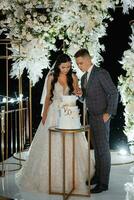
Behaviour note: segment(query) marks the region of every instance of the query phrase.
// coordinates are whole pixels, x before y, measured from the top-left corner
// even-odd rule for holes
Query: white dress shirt
[[[93,66],[94,65],[91,65],[87,72],[87,83],[89,78],[89,77],[91,73]]]
[[[94,65],[91,65],[86,73],[87,73],[87,79],[86,83],[87,83],[92,70],[93,66]],[[83,109],[84,107],[84,111],[85,113],[87,109],[88,111],[88,108],[86,106],[86,100],[84,98],[83,104],[84,102]],[[85,123],[85,118],[84,120],[84,125]],[[84,116],[85,116],[85,115],[84,114]]]

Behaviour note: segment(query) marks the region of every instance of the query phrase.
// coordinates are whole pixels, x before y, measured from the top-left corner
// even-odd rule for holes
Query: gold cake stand
[[[63,200],[65,200],[69,198],[71,196],[75,196],[90,197],[90,128],[87,124],[87,126],[82,126],[78,129],[60,129],[56,127],[50,127],[49,130],[49,194],[59,195],[63,195]],[[75,141],[75,137],[77,137],[77,134],[81,134],[83,132],[87,132],[88,144],[88,161],[89,159],[88,166],[88,182],[89,184],[88,189],[86,194],[79,194],[74,193],[75,188],[76,190],[75,181],[75,145],[76,145]],[[62,154],[63,162],[63,190],[64,191],[60,192],[53,191],[52,186],[52,161],[51,148],[52,136],[54,132],[61,133],[62,133],[62,142],[63,150]],[[66,179],[65,173],[66,165],[66,155],[65,151],[66,139],[66,135],[68,134],[72,134],[72,171],[72,187],[68,193],[66,191],[66,187],[65,183]],[[86,188],[86,185],[85,186]]]

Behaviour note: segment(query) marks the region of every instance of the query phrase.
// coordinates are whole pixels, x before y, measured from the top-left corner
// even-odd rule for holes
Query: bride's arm
[[[50,96],[51,98],[51,91],[50,93],[51,89],[52,75],[50,75],[48,76],[47,85],[47,92],[44,104],[44,108],[42,116],[42,122],[44,126],[47,117],[48,109],[51,103]]]
[[[79,86],[78,83],[78,76],[77,78],[76,74],[73,74],[72,78],[73,76],[73,80],[74,94],[77,96],[81,96],[82,95],[82,91]]]

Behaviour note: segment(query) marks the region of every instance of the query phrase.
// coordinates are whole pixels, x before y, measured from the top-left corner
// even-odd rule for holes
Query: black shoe
[[[97,178],[94,176],[90,181],[90,185],[100,184],[99,183],[98,178]],[[86,182],[85,182],[88,187],[89,183],[87,179]]]
[[[90,192],[93,193],[100,193],[104,191],[108,190],[108,186],[106,185],[96,185],[95,188],[91,189]]]
[[[88,187],[89,183],[88,180],[87,179],[85,183]]]
[[[93,177],[90,181],[90,185],[99,184],[99,182],[98,177],[94,176]]]

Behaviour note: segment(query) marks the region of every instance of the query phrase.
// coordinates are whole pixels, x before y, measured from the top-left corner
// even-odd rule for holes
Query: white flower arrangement
[[[126,75],[124,76],[121,75],[119,78],[119,88],[123,104],[125,107],[124,113],[125,121],[124,133],[125,133],[128,139],[128,141],[131,145],[130,147],[130,151],[133,155],[134,153],[133,143],[134,141],[134,24],[132,24],[132,34],[130,37],[131,42],[129,43],[130,47],[131,48],[124,52],[122,60],[120,63],[121,63],[123,68],[126,72]],[[126,192],[126,200],[132,200],[134,199],[134,178],[133,176],[133,181],[125,183],[124,187]],[[130,167],[130,172],[134,174],[134,167]]]
[[[130,38],[131,40],[130,46],[131,48],[129,50],[125,51],[121,62],[123,68],[126,72],[126,75],[124,76],[120,76],[119,79],[119,88],[121,96],[122,101],[124,106],[125,106],[125,110],[124,114],[125,118],[125,123],[124,132],[127,136],[129,142],[132,141],[134,141],[134,24],[132,27],[132,34]]]
[[[99,65],[99,63],[102,59],[100,55],[100,49],[104,49],[102,44],[102,47],[99,42],[99,38],[100,38],[106,34],[105,28],[105,24],[103,23],[103,19],[108,18],[109,18],[108,13],[108,8],[110,7],[114,8],[114,3],[111,1],[90,1],[90,5],[88,1],[84,0],[86,1],[78,0],[77,3],[75,0],[71,1],[62,1],[62,3],[57,5],[54,10],[53,12],[53,16],[52,21],[56,21],[55,26],[56,32],[59,32],[59,36],[63,39],[64,39],[65,46],[67,46],[66,52],[72,55],[76,52],[76,49],[79,49],[83,47],[88,48],[95,64]],[[72,47],[77,47],[78,48],[74,48]]]
[[[13,66],[11,72],[11,76],[14,77],[16,76],[18,78],[21,76],[25,68],[26,68],[28,72],[28,76],[31,81],[32,79],[32,84],[35,85],[35,83],[39,81],[39,78],[42,78],[42,71],[44,68],[49,68],[49,61],[48,57],[49,53],[48,48],[46,48],[48,44],[42,39],[33,39],[20,48],[18,48],[20,47],[13,44],[11,49],[13,53],[13,59],[15,59],[15,61],[13,64]],[[17,57],[16,59],[16,55],[19,55],[18,59]]]
[[[87,48],[93,58],[93,63],[99,66],[99,64],[102,59],[100,55],[100,51],[104,50],[104,46],[99,44],[99,39],[106,34],[106,24],[102,21],[107,18],[112,19],[108,14],[108,8],[114,8],[116,3],[118,3],[118,0],[89,0],[79,0],[31,0],[1,0],[0,5],[0,9],[4,16],[4,19],[0,21],[0,26],[3,28],[0,32],[4,31],[8,38],[14,43],[14,40],[20,40],[20,52],[12,44],[12,49],[14,58],[14,62],[11,74],[14,76],[19,77],[23,72],[25,67],[28,71],[28,76],[34,84],[39,80],[39,77],[42,77],[42,69],[49,67],[49,58],[50,50],[56,50],[55,43],[56,39],[58,38],[64,41],[63,50],[72,56],[80,48]],[[41,48],[31,44],[37,43],[38,39],[42,45]],[[127,8],[133,7],[133,0],[129,0],[131,3],[127,3]],[[123,5],[126,5],[123,0]]]
[[[47,11],[49,4],[45,3],[42,5],[42,0],[33,0],[32,2],[29,0],[11,0],[13,1],[5,0],[0,1],[0,8],[5,16],[6,16],[5,20],[0,21],[1,27],[3,27],[3,31],[10,30],[6,32],[7,37],[11,40],[12,47],[11,49],[13,53],[13,59],[14,63],[13,63],[11,72],[11,76],[19,78],[22,74],[25,68],[27,69],[28,78],[32,81],[33,85],[40,80],[38,79],[42,77],[42,72],[44,68],[49,68],[49,60],[50,50],[57,50],[54,44],[56,39],[52,37],[51,30],[52,26],[49,21],[49,14],[48,16]],[[46,13],[36,12],[43,7],[44,6],[43,12],[47,12]],[[19,41],[17,46],[16,41]],[[40,8],[37,7],[41,5]]]
[[[121,1],[123,5],[123,13],[129,13],[129,9],[132,9],[134,6],[134,0],[121,0]]]

